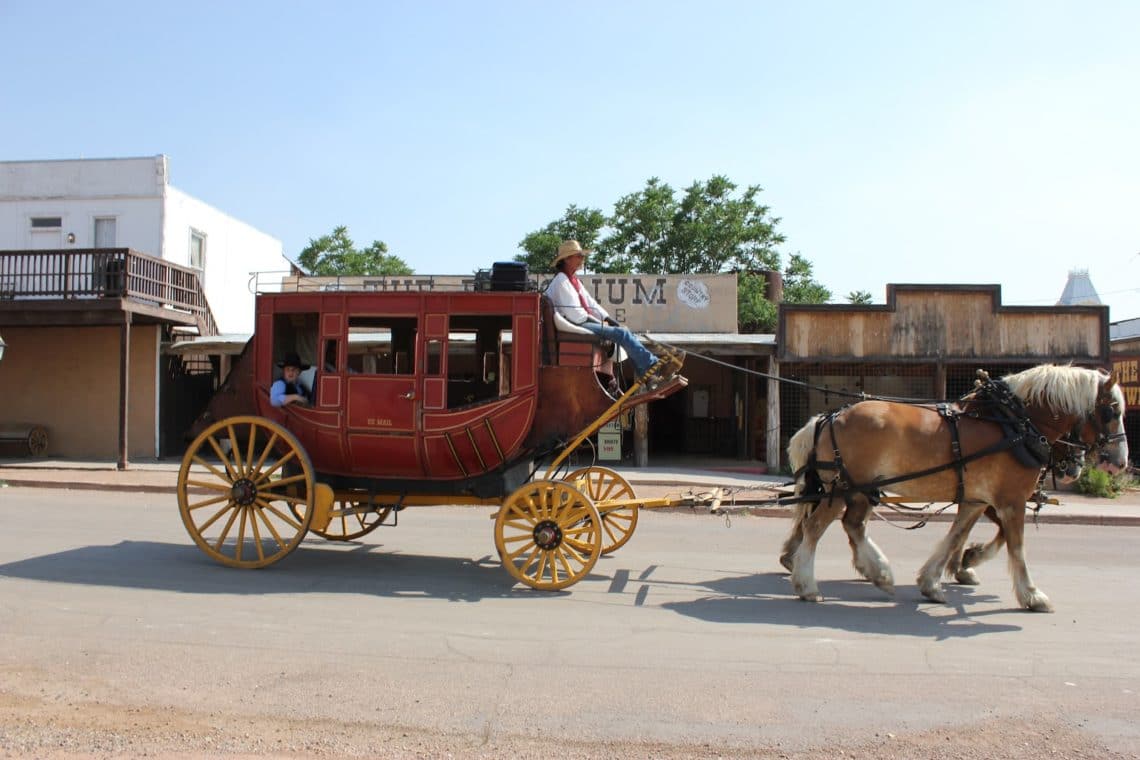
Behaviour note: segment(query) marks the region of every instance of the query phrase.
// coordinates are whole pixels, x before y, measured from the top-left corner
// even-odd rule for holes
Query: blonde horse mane
[[[1100,384],[1107,378],[1107,374],[1100,370],[1063,365],[1045,364],[1002,377],[1013,393],[1027,404],[1037,403],[1046,406],[1053,414],[1065,414],[1082,415],[1089,412],[1097,396]]]

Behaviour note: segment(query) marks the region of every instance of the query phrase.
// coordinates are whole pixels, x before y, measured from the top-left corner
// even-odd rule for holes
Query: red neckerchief
[[[569,281],[574,287],[578,295],[582,307],[590,316],[591,312],[590,307],[585,296],[584,289],[575,272],[568,275]]]

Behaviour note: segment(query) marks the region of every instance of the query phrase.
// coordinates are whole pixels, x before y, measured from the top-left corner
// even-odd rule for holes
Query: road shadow
[[[201,594],[356,594],[364,596],[443,599],[462,603],[494,598],[557,599],[572,593],[575,587],[559,592],[539,591],[517,584],[493,554],[477,558],[404,554],[378,543],[342,543],[332,546],[323,541],[307,541],[277,564],[254,571],[222,566],[191,544],[125,540],[114,544],[77,548],[0,565],[0,577],[50,582]],[[890,633],[940,639],[1022,630],[1020,625],[984,621],[985,617],[1012,612],[1008,609],[969,612],[969,607],[993,603],[1001,598],[969,587],[947,586],[948,606],[925,603],[914,586],[900,586],[893,600],[867,582],[854,580],[822,581],[820,586],[826,601],[814,605],[794,597],[786,574],[773,572],[684,582],[655,579],[656,565],[647,567],[633,577],[628,569],[608,568],[604,558],[584,582],[609,581],[609,593],[632,594],[635,607],[645,605],[654,588],[684,589],[691,599],[648,605],[712,623],[753,623],[801,628],[830,628],[869,633]]]
[[[914,585],[898,585],[893,599],[868,582],[861,580],[835,580],[818,582],[825,601],[818,603],[804,602],[794,595],[787,573],[771,572],[715,579],[694,584],[715,594],[688,601],[666,602],[659,606],[686,616],[714,623],[755,623],[767,625],[783,625],[802,629],[828,628],[860,633],[886,633],[940,640],[1023,630],[1023,626],[1005,622],[988,622],[984,619],[996,615],[1022,614],[1016,609],[991,609],[971,611],[971,607],[1000,602],[1000,595],[978,592],[976,587],[945,585],[947,604],[937,604],[927,601]],[[653,586],[652,576],[639,580]]]
[[[473,602],[489,598],[557,598],[570,592],[539,591],[517,584],[502,566],[497,556],[487,555],[479,559],[402,554],[377,544],[346,543],[332,549],[320,542],[306,543],[274,565],[254,570],[227,567],[217,563],[193,545],[145,541],[123,541],[116,544],[83,547],[0,565],[0,577],[60,583],[93,585],[202,594],[342,593],[376,596],[437,598],[460,602]]]

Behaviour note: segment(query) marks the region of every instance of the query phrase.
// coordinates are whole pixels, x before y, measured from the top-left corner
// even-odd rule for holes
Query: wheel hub
[[[556,522],[545,520],[540,522],[534,527],[533,536],[535,544],[544,550],[549,550],[555,548],[562,542],[563,534],[561,529]]]
[[[242,506],[247,506],[254,503],[257,495],[257,489],[253,481],[247,478],[241,478],[233,483],[231,490],[231,497],[233,501]]]

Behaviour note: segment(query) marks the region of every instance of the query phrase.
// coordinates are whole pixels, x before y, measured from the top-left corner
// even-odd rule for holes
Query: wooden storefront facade
[[[781,378],[798,381],[812,388],[786,383],[780,388],[779,421],[781,446],[814,414],[839,408],[858,399],[859,394],[928,400],[955,399],[972,389],[978,368],[996,377],[1045,363],[1071,363],[1083,366],[1110,368],[1107,306],[1003,306],[1000,285],[944,285],[888,284],[885,305],[781,305],[776,343],[778,370]]]

